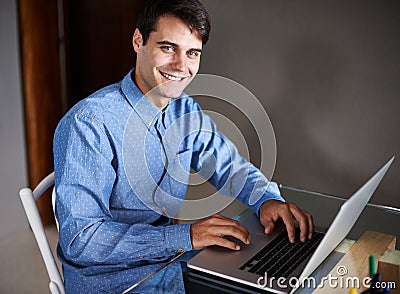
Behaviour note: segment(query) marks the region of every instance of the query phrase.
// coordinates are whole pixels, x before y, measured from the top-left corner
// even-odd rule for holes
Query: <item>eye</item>
[[[174,51],[174,47],[169,45],[165,45],[161,46],[161,49],[166,52],[172,52]]]
[[[201,54],[199,51],[195,50],[191,50],[189,51],[188,51],[187,55],[191,58],[195,58],[200,56]]]

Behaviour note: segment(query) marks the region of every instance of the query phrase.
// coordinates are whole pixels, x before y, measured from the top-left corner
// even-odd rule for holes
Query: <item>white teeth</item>
[[[180,81],[185,77],[178,78],[180,77],[175,77],[162,72],[160,72],[164,77],[172,81]]]

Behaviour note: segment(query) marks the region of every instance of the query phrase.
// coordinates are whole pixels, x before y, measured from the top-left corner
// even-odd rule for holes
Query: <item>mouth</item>
[[[179,82],[185,79],[186,78],[190,77],[190,75],[181,76],[177,76],[165,73],[166,72],[159,71],[162,76],[171,81],[178,82]]]

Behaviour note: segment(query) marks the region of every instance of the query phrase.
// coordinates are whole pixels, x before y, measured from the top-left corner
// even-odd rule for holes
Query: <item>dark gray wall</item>
[[[276,133],[277,143],[277,163],[274,180],[287,185],[346,197],[350,195],[386,161],[393,155],[398,156],[371,202],[400,207],[400,93],[400,1],[337,1],[203,0],[213,19],[211,38],[203,53],[201,72],[221,75],[237,81],[253,92],[261,102],[269,114]]]
[[[17,17],[17,0],[5,0],[0,2],[0,100],[0,239],[10,234],[27,228],[27,221],[18,194],[19,189],[27,185],[27,178],[26,161],[23,119],[23,103],[21,87],[20,62],[19,55]]]

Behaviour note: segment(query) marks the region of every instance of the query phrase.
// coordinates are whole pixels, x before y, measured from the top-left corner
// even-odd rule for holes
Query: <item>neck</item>
[[[140,81],[141,80],[136,78],[136,72],[135,74],[131,74],[131,78],[135,84],[153,104],[162,110],[166,108],[169,102],[170,98],[168,98],[155,94],[157,93],[152,93],[152,91],[146,91],[144,85],[141,85]]]
[[[154,94],[148,93],[144,95],[155,105],[162,110],[166,108],[169,102],[170,98],[161,97],[161,96]]]

